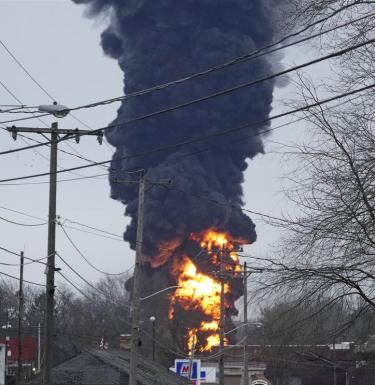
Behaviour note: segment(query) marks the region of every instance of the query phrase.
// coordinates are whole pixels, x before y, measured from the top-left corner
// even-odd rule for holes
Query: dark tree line
[[[120,335],[129,332],[130,308],[129,295],[125,288],[126,276],[112,277],[107,276],[96,283],[95,288],[89,287],[83,287],[80,293],[73,291],[67,286],[58,288],[56,292],[55,319],[55,335],[53,343],[55,365],[87,349],[99,348],[102,337],[111,346],[118,347]],[[29,285],[25,289],[25,307],[23,323],[24,335],[32,336],[37,339],[38,333],[38,325],[41,325],[42,347],[43,345],[43,332],[45,301],[45,293],[43,288]],[[9,328],[0,330],[4,338],[6,333],[11,336],[17,336],[18,301],[17,292],[17,286],[14,282],[3,280],[0,284],[0,318],[2,327],[7,323]]]

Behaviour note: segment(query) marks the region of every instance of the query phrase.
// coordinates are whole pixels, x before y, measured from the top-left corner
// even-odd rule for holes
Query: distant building
[[[36,339],[32,337],[26,336],[22,338],[22,354],[21,356],[23,372],[23,377],[26,379],[30,378],[37,367],[38,353],[38,343]],[[9,338],[7,341],[6,338],[0,337],[0,344],[5,346],[6,354],[5,371],[7,375],[7,384],[11,385],[15,380],[16,373],[18,364],[19,353],[18,346],[18,338],[14,337]]]
[[[336,385],[375,385],[375,351],[370,343],[360,346],[346,342],[334,345],[253,345],[248,345],[249,369],[249,385],[332,385],[334,374],[336,377]],[[225,353],[225,385],[243,385],[243,346],[227,346]]]
[[[107,350],[97,350],[85,352],[53,368],[52,375],[52,385],[120,385],[129,385],[129,370],[130,352],[126,350],[114,349]],[[187,380],[171,372],[166,368],[140,357],[139,362],[137,380],[137,385],[186,385],[191,384]],[[28,385],[41,385],[41,380],[39,377],[28,383]]]

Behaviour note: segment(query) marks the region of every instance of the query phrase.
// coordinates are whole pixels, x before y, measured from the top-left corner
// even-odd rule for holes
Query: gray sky
[[[104,57],[99,43],[100,33],[104,27],[105,20],[95,21],[83,17],[83,8],[66,1],[0,0],[0,38],[20,61],[50,94],[60,103],[70,107],[122,95],[122,73],[114,60]],[[106,177],[58,183],[58,214],[63,218],[107,231],[121,236],[127,222],[122,204],[109,198],[109,185]],[[250,162],[244,187],[246,208],[276,216],[288,210],[293,211],[279,192],[282,188],[282,176],[286,169],[280,155],[269,153]],[[76,229],[65,228],[81,250],[99,269],[114,273],[126,270],[133,264],[134,254],[120,238],[109,239],[98,236],[99,232],[66,221],[65,226],[70,226],[86,231],[94,231],[97,235],[85,233]],[[8,186],[0,185],[0,216],[18,222],[33,224],[41,221],[7,211],[3,207],[24,212],[46,220],[48,209],[48,183],[34,185]],[[13,225],[0,219],[0,245],[16,251],[24,250],[27,257],[40,258],[46,256],[47,226],[27,227]],[[21,102],[33,106],[52,102],[16,64],[0,45],[0,79]],[[44,147],[33,151],[26,151],[0,157],[0,179],[48,171],[49,150]],[[57,251],[88,280],[96,280],[102,275],[90,267],[75,251],[58,227],[57,232]],[[77,151],[87,158],[98,161],[110,159],[112,152],[106,145],[99,146],[94,137],[83,137],[79,146],[72,140],[69,147],[64,143],[61,148],[70,152]],[[115,117],[118,103],[106,106],[77,112],[77,117],[93,128],[105,126]],[[258,217],[252,216],[257,225],[258,241],[247,249],[251,254],[265,256],[271,252],[271,247],[278,238],[278,232],[262,224]],[[275,131],[267,141],[267,149],[271,151],[278,146],[274,142],[287,143],[300,140],[303,135],[304,125],[299,123]],[[310,46],[287,51],[284,58],[285,66],[305,61],[314,53]],[[282,103],[287,98],[293,97],[294,87],[290,84],[275,91],[274,113],[287,109]],[[44,284],[43,265],[31,264],[25,267],[25,279]],[[26,145],[20,138],[15,143],[8,133],[0,129],[0,151]],[[59,165],[65,168],[87,163],[59,152]],[[96,167],[74,173],[60,174],[59,179],[73,178],[79,175],[92,175],[104,173],[103,169]],[[58,121],[61,128],[85,128],[70,116]],[[0,104],[19,104],[3,89],[0,85]],[[311,73],[316,77],[328,74],[328,63],[313,67]],[[79,285],[84,284],[59,261],[58,264],[66,275]],[[0,262],[17,263],[17,258],[0,251]],[[38,119],[16,123],[20,126],[44,126]],[[1,266],[0,270],[9,274],[18,275],[18,267],[7,267]],[[47,178],[39,178],[24,182],[46,182]],[[54,119],[47,117],[42,120],[49,125]],[[0,121],[6,120],[10,115],[0,114]],[[288,121],[284,119],[273,124],[278,125]],[[44,138],[32,136],[40,141]]]

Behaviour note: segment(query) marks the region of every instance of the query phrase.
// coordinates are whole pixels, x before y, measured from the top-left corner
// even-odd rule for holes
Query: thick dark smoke
[[[251,0],[75,0],[76,2],[89,4],[91,15],[107,11],[110,15],[110,25],[102,34],[102,45],[106,54],[116,59],[124,73],[124,93],[130,93],[183,77],[219,64],[274,41],[274,9],[269,1]],[[247,166],[246,160],[263,151],[261,132],[268,126],[257,127],[181,148],[123,162],[113,162],[111,171],[116,171],[116,176],[127,180],[129,176],[119,170],[133,168],[147,168],[149,178],[172,178],[174,186],[186,193],[154,187],[147,195],[145,225],[145,255],[154,256],[159,253],[157,246],[179,236],[182,240],[192,232],[198,232],[209,227],[223,228],[250,241],[255,241],[254,227],[250,219],[239,211],[216,205],[197,199],[194,195],[203,195],[223,203],[241,205],[243,174]],[[111,129],[106,137],[116,149],[114,158],[155,148],[235,127],[247,122],[260,121],[270,114],[274,82],[269,82],[145,120],[141,123]],[[130,119],[212,93],[219,90],[269,74],[272,65],[263,57],[170,88],[124,102],[119,109],[116,123]],[[137,190],[123,185],[112,183],[112,197],[127,204],[126,214],[131,216],[132,222],[126,231],[125,238],[134,248],[137,211]],[[190,154],[208,148],[205,152]]]
[[[247,161],[263,151],[262,132],[268,128],[266,124],[175,149],[124,161],[115,161],[117,158],[218,132],[267,118],[270,113],[275,81],[268,81],[252,87],[147,119],[132,125],[120,126],[107,130],[107,139],[116,149],[111,167],[112,175],[119,179],[130,179],[129,175],[121,170],[136,169],[147,169],[147,178],[155,180],[166,178],[173,180],[172,189],[157,187],[148,189],[145,208],[144,253],[148,258],[157,259],[163,249],[168,251],[171,241],[179,240],[182,245],[192,232],[197,233],[208,228],[226,231],[251,243],[256,239],[255,226],[244,213],[227,205],[241,207],[243,174],[247,167]],[[225,62],[270,43],[276,39],[275,16],[283,1],[269,0],[73,0],[77,3],[87,4],[89,15],[107,14],[111,23],[102,34],[101,44],[105,53],[117,60],[124,73],[124,92],[127,94],[193,74]],[[147,95],[124,101],[113,124],[125,121],[213,93],[270,74],[276,63],[262,57]],[[111,181],[111,197],[126,204],[126,214],[133,218],[123,237],[135,248],[137,213],[137,189]],[[197,194],[222,203],[218,205],[197,198]],[[169,249],[175,249],[179,244],[175,243]]]

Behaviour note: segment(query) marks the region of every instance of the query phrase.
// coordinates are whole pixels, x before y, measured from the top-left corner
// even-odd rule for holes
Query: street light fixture
[[[167,287],[160,290],[149,295],[145,297],[141,297],[140,300],[143,301],[152,297],[159,294],[164,292],[168,290],[180,288],[182,286],[169,286],[171,287]]]
[[[51,105],[41,105],[38,107],[38,111],[41,112],[49,113],[53,115],[58,118],[62,118],[68,115],[70,111],[71,110],[67,107],[63,105],[61,105],[56,102],[55,102]]]
[[[155,361],[155,325],[156,317],[154,316],[152,316],[148,319],[151,321],[152,325],[152,361]]]

